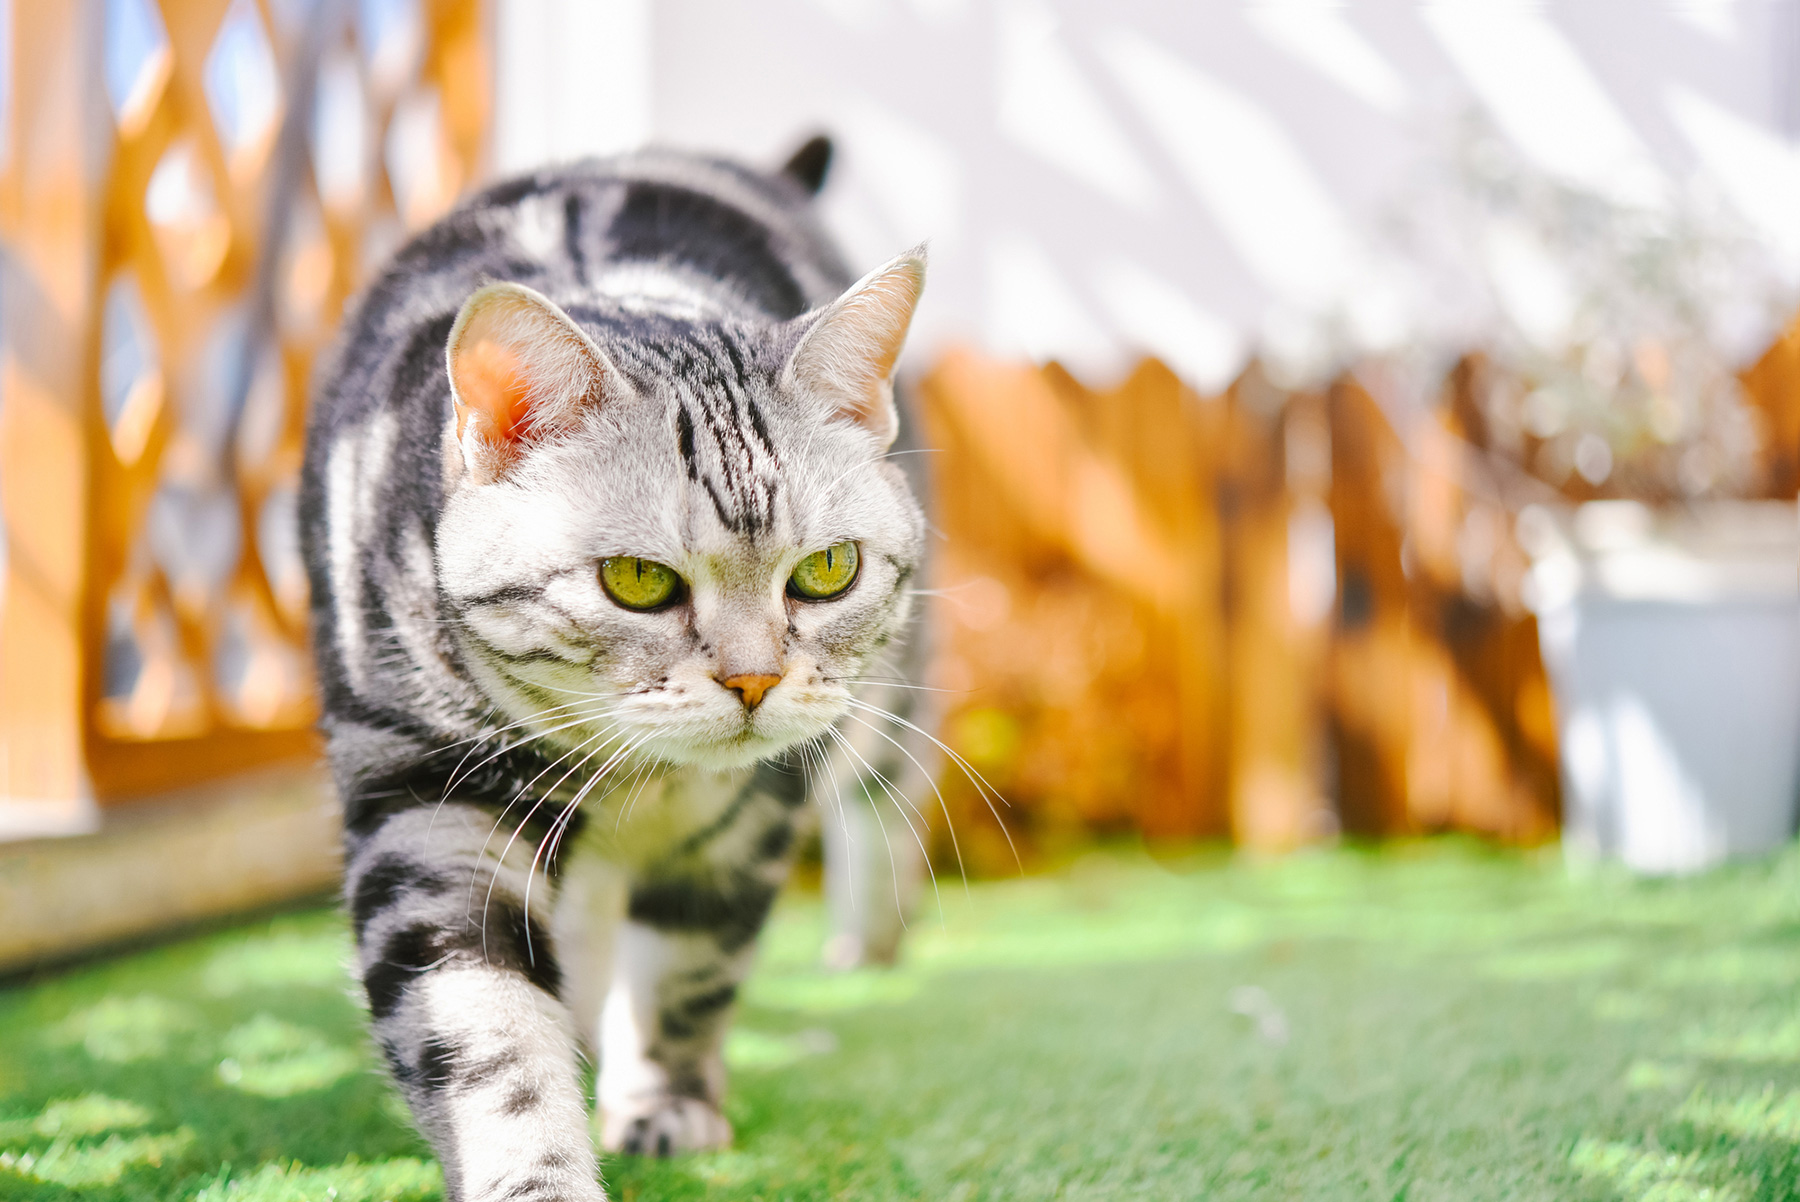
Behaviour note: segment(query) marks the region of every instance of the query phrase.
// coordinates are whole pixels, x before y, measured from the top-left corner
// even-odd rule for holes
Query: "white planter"
[[[1768,852],[1793,837],[1800,790],[1800,515],[1787,503],[1718,503],[1662,514],[1630,502],[1597,502],[1560,516],[1535,507],[1520,516],[1520,536],[1535,560],[1526,594],[1540,621],[1541,643],[1557,706],[1564,790],[1565,846],[1575,858],[1615,857],[1641,873],[1678,873],[1704,869],[1732,856]]]

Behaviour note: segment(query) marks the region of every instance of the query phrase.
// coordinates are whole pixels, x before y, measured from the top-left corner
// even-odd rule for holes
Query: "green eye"
[[[790,594],[804,599],[819,600],[832,598],[846,591],[857,577],[860,563],[859,551],[856,543],[847,541],[809,555],[800,562],[791,575],[789,585]]]
[[[604,590],[613,601],[628,609],[643,611],[657,609],[679,598],[682,588],[681,578],[674,570],[660,563],[640,558],[623,556],[604,559],[600,562],[599,575]]]

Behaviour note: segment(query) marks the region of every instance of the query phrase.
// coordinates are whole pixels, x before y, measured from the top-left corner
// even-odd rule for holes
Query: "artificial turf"
[[[608,1158],[603,1172],[618,1199],[1567,1199],[1789,1199],[1800,1189],[1800,852],[1677,882],[1568,871],[1553,853],[1497,852],[1454,841],[1331,850],[1261,864],[1211,851],[1158,861],[1124,848],[1092,853],[1049,875],[944,890],[943,908],[919,919],[900,970],[831,976],[813,968],[821,928],[817,900],[793,896],[779,909],[730,1046],[733,1150],[664,1163]],[[369,1053],[358,1004],[341,969],[348,943],[340,915],[325,907],[280,915],[0,989],[0,1199],[411,1202],[439,1197],[441,1178]]]

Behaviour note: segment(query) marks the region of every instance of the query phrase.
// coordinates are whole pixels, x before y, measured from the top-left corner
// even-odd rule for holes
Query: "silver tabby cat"
[[[834,953],[845,962],[889,953],[918,850],[903,820],[934,768],[899,676],[925,529],[920,507],[888,452],[898,429],[890,378],[923,283],[923,252],[908,252],[853,284],[810,211],[829,147],[815,142],[778,174],[664,153],[557,169],[489,188],[407,244],[360,302],[321,381],[308,432],[302,522],[329,752],[346,817],[347,893],[375,1038],[442,1164],[452,1199],[602,1199],[577,1057],[596,1055],[603,1147],[659,1155],[728,1143],[721,1043],[758,934],[816,803],[831,812],[828,877],[840,892],[861,873],[861,917],[844,905]]]

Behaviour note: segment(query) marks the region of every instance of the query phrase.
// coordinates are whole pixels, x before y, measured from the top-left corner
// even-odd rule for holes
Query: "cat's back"
[[[563,304],[614,307],[633,301],[707,300],[707,308],[745,318],[784,321],[837,296],[852,279],[814,215],[810,194],[786,176],[763,174],[726,161],[669,152],[644,152],[615,159],[589,160],[542,170],[503,181],[475,194],[401,248],[347,317],[336,357],[321,381],[312,428],[330,427],[334,419],[396,400],[371,374],[404,358],[406,349],[442,325],[445,336],[462,302],[483,284],[502,279],[528,285]]]

